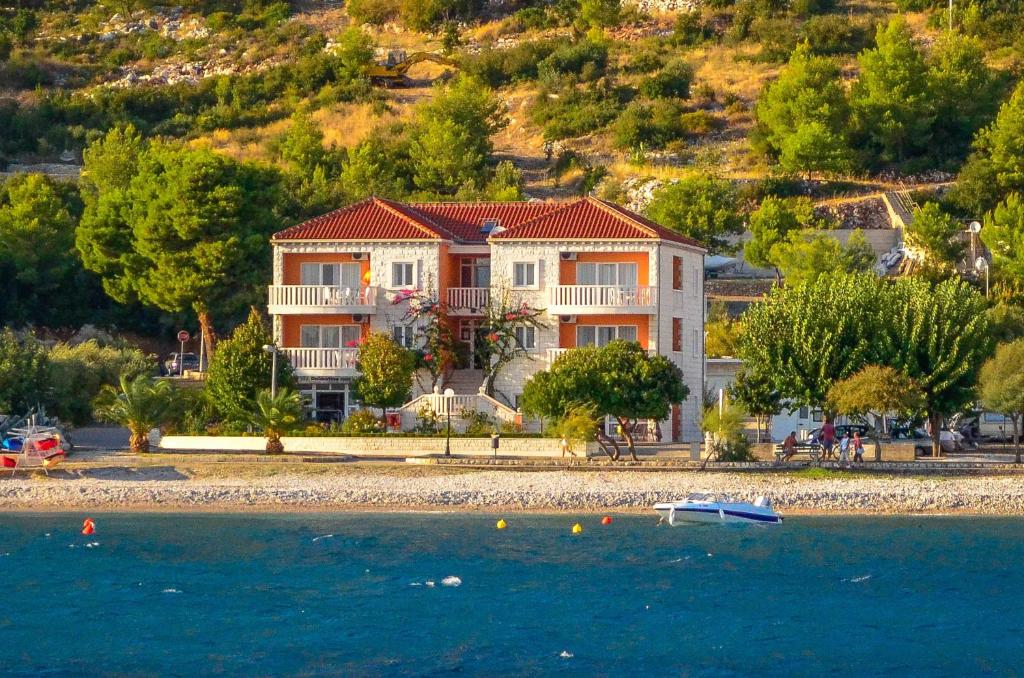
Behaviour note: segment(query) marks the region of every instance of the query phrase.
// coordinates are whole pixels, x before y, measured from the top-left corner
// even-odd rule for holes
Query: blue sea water
[[[0,515],[0,673],[7,675],[447,675],[851,675],[1019,675],[1024,669],[1024,520],[980,518],[790,518],[782,527],[657,527],[652,516],[616,516],[612,526],[599,525],[600,516],[509,515],[507,530],[495,530],[496,516],[481,514],[99,514],[94,536],[80,535],[82,514]],[[579,519],[585,530],[574,537],[569,528]]]

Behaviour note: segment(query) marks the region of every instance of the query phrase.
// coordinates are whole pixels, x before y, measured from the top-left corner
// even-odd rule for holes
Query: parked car
[[[864,424],[843,424],[835,426],[835,437],[836,441],[840,440],[845,433],[852,437],[854,433],[858,433],[862,439],[866,437],[874,431],[868,426]],[[821,434],[821,428],[817,428],[809,431],[809,438],[816,441],[820,440]]]
[[[168,359],[164,364],[165,374],[172,376],[181,374],[183,370],[188,371],[198,371],[200,367],[199,357],[194,353],[187,352],[182,354],[179,363],[179,353],[171,353]]]

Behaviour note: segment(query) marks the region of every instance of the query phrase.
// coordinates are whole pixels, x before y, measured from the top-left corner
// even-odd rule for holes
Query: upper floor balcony
[[[457,287],[447,289],[447,301],[449,312],[453,315],[483,315],[489,302],[489,288],[483,287]]]
[[[296,375],[302,377],[348,377],[355,376],[358,352],[358,348],[283,348],[279,349],[288,359],[293,368]]]
[[[547,310],[552,315],[593,314],[650,314],[656,312],[658,293],[657,287],[609,285],[559,285],[548,288]]]
[[[269,300],[268,309],[270,314],[370,314],[375,313],[380,288],[373,286],[346,287],[327,285],[271,285],[269,289]]]

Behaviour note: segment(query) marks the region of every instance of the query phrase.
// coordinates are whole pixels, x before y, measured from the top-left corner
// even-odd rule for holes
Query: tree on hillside
[[[1019,193],[1012,193],[985,216],[980,238],[991,254],[994,272],[997,277],[1005,279],[1018,287],[1024,283],[1024,200]]]
[[[782,409],[782,400],[780,395],[771,380],[757,373],[741,368],[737,373],[734,381],[728,390],[731,395],[747,413],[755,418],[757,443],[762,442],[762,430],[771,439],[772,418],[778,415]]]
[[[876,262],[876,258],[870,245],[860,231],[855,231],[844,245],[827,232],[816,232],[796,231],[791,233],[787,239],[773,246],[769,253],[770,260],[776,266],[788,284],[795,285],[816,280],[820,277],[834,275],[838,273],[858,273],[870,271]]]
[[[994,356],[986,362],[982,368],[980,376],[979,394],[984,407],[988,410],[1002,414],[1011,420],[1013,428],[1013,439],[1016,464],[1021,464],[1020,433],[1021,418],[1024,414],[1024,340],[1018,340],[998,346]]]
[[[914,210],[913,219],[905,230],[905,239],[908,246],[920,250],[927,261],[944,269],[954,266],[964,255],[966,244],[960,237],[964,229],[959,220],[944,212],[940,206],[933,202],[926,202],[923,206]]]
[[[254,308],[244,323],[238,326],[230,337],[222,342],[220,348],[211,360],[206,384],[206,390],[216,410],[224,417],[235,422],[246,422],[256,406],[256,396],[261,390],[270,387],[272,372],[272,356],[263,350],[263,346],[274,343],[259,313]],[[291,365],[283,356],[278,355],[278,385],[282,388],[294,388],[294,380]]]
[[[729,182],[706,175],[699,175],[686,178],[665,186],[656,191],[651,202],[645,211],[647,217],[683,235],[699,241],[713,253],[734,251],[735,247],[735,237],[743,232],[743,220],[737,208],[738,197],[735,190]]]
[[[396,199],[404,199],[412,188],[411,176],[412,170],[409,155],[409,130],[402,123],[375,129],[364,139],[349,150],[340,172],[338,183],[341,194],[347,202],[354,202],[372,196]]]
[[[77,314],[73,309],[83,301],[81,296],[70,298],[66,291],[76,289],[81,292],[83,271],[74,251],[74,219],[55,182],[43,174],[17,175],[0,185],[0,317],[6,323],[18,325],[34,321],[53,327],[60,326]]]
[[[114,131],[87,151],[83,197],[86,207],[75,237],[86,267],[100,274],[108,294],[121,303],[137,300],[169,312],[195,311],[211,356],[215,345],[214,316],[235,314],[259,300],[269,265],[269,236],[283,224],[276,215],[279,178],[271,169],[236,162],[207,150],[194,150],[155,143],[141,151],[131,133]],[[126,157],[120,160],[109,155],[125,151]]]
[[[1024,310],[1018,306],[1010,304],[1004,301],[999,301],[986,311],[989,322],[991,338],[998,343],[1008,343],[1020,338],[1024,338]]]
[[[621,15],[621,0],[579,0],[579,20],[584,28],[606,28],[618,25]]]
[[[382,409],[398,407],[410,400],[416,361],[413,353],[400,345],[388,334],[376,332],[371,334],[361,342],[358,350],[357,367],[359,374],[353,382],[356,398],[365,405]]]
[[[633,435],[634,427],[638,419],[664,420],[669,416],[672,405],[684,401],[689,394],[679,368],[663,356],[651,356],[636,342],[614,341],[603,347],[588,347],[572,349],[558,358],[547,371],[538,372],[525,385],[522,399],[524,410],[530,414],[559,419],[579,406],[592,406],[597,417],[612,416],[621,428],[632,459],[637,460]],[[619,446],[600,431],[597,439],[613,461],[619,458]]]
[[[851,163],[849,145],[846,135],[850,113],[838,65],[832,60],[812,55],[807,43],[797,47],[778,79],[763,90],[755,109],[757,126],[752,138],[754,145],[777,159],[786,171],[805,173],[819,172],[834,173],[849,170]]]
[[[752,265],[764,268],[775,268],[777,276],[781,282],[781,274],[771,253],[774,247],[788,241],[790,233],[811,225],[814,219],[813,204],[806,198],[791,200],[768,196],[762,202],[758,209],[751,214],[749,220],[749,229],[753,237],[744,246],[744,258]]]
[[[1004,93],[1004,82],[985,62],[984,48],[978,39],[947,32],[938,42],[929,57],[929,79],[935,118],[932,132],[935,154],[959,159],[969,151],[974,135],[995,117]]]
[[[1002,106],[994,122],[978,134],[974,143],[974,151],[962,169],[952,196],[956,203],[973,216],[979,216],[992,209],[1011,194],[1024,192],[1024,81],[1016,87],[1012,95]]]
[[[878,27],[876,35],[876,47],[863,52],[858,59],[860,74],[851,91],[851,103],[854,125],[860,139],[868,148],[877,153],[882,162],[900,162],[917,153],[930,150],[932,125],[935,116],[928,84],[928,68],[905,20],[897,15],[886,24]]]

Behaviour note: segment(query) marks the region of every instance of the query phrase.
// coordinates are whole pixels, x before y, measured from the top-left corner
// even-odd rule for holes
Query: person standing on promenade
[[[823,450],[823,458],[827,459],[832,456],[835,443],[835,430],[834,426],[829,418],[826,418],[821,430],[821,443]]]
[[[848,432],[844,432],[839,444],[839,455],[838,462],[840,466],[849,466],[849,456],[850,440]]]
[[[852,443],[854,452],[853,461],[856,463],[864,463],[863,454],[864,451],[862,441],[860,437],[859,432],[855,431],[853,435]]]

